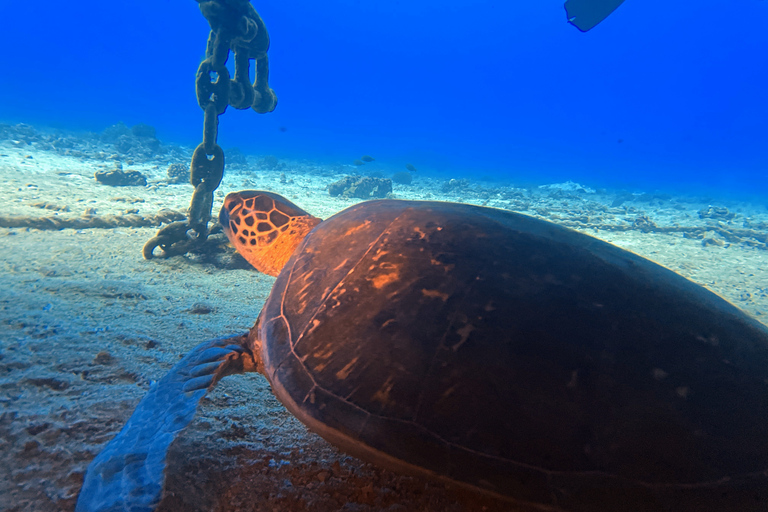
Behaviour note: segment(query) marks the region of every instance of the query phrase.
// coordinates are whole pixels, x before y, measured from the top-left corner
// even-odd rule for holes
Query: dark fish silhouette
[[[598,24],[614,11],[625,0],[567,0],[564,5],[569,22],[583,32],[588,31]]]
[[[407,170],[413,172],[417,172],[417,170],[415,166],[413,164],[407,163],[406,166],[405,166]]]

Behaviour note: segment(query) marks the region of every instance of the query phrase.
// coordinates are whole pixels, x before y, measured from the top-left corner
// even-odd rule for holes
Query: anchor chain
[[[197,71],[195,85],[198,104],[204,112],[203,129],[203,142],[194,150],[190,167],[190,180],[194,189],[186,220],[171,223],[159,230],[156,236],[149,240],[143,248],[143,257],[148,260],[155,257],[154,251],[158,246],[162,251],[162,257],[181,255],[201,247],[210,235],[208,225],[212,217],[213,194],[220,184],[223,177],[225,163],[224,150],[217,144],[218,126],[218,117],[224,113],[229,105],[240,110],[250,108],[259,113],[267,113],[276,109],[277,97],[268,84],[268,58],[269,36],[263,21],[248,0],[197,0],[201,11],[211,27],[206,48],[206,57],[201,63]],[[231,78],[226,64],[231,50],[234,55],[234,78]],[[251,59],[255,60],[255,80],[252,85],[248,80]]]

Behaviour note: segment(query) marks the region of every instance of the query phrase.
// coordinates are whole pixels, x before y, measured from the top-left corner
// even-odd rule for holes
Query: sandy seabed
[[[254,322],[274,280],[248,268],[228,251],[210,257],[188,256],[144,261],[140,249],[157,231],[158,226],[138,228],[40,230],[1,227],[0,354],[0,511],[72,511],[88,463],[122,426],[153,380],[157,380],[190,348],[207,339],[246,331]],[[205,400],[195,421],[172,446],[162,510],[377,511],[436,510],[456,512],[510,510],[511,505],[417,478],[395,474],[348,457],[308,431],[277,402],[262,376],[250,375],[226,378]],[[65,154],[7,140],[0,142],[0,196],[6,217],[76,217],[84,215],[151,215],[164,208],[184,211],[190,200],[192,186],[167,184],[168,158],[123,166],[146,174],[148,187],[108,187],[94,180],[94,171],[114,168],[116,158]],[[616,205],[617,192],[591,191],[569,185],[534,190],[483,182],[462,183],[456,187],[417,174],[411,186],[395,185],[394,195],[399,198],[461,201],[516,210],[556,221],[587,217],[603,222],[627,222],[644,215],[659,225],[706,226],[709,221],[696,215],[712,198],[635,195]],[[726,242],[704,243],[701,238],[633,230],[586,232],[654,260],[716,292],[765,323],[768,315],[768,252],[750,245]],[[326,217],[358,201],[329,196],[326,185],[356,171],[354,167],[288,161],[264,170],[255,159],[247,168],[228,172],[216,195],[216,213],[226,192],[253,188],[277,191],[316,216]],[[724,201],[719,204],[738,214],[730,223],[766,224],[768,213],[764,205]],[[189,164],[180,157],[170,162]]]

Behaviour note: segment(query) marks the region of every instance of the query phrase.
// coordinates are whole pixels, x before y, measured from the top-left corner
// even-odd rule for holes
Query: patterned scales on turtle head
[[[244,191],[228,194],[224,201],[219,220],[229,239],[241,255],[258,270],[268,275],[277,276],[304,237],[322,220],[313,216],[281,196],[266,191]]]

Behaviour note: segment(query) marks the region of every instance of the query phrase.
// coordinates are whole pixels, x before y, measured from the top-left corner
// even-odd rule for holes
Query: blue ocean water
[[[768,30],[768,2],[760,0],[628,0],[601,24],[585,34],[568,24],[561,0],[521,2],[451,0],[286,2],[261,0],[253,2],[271,32],[270,83],[280,99],[276,111],[266,116],[230,108],[219,124],[219,144],[252,153],[348,163],[363,154],[373,154],[381,165],[398,171],[411,162],[423,173],[450,177],[487,176],[513,183],[573,180],[595,187],[608,186],[749,195],[764,198],[768,193]],[[208,26],[194,1],[1,2],[0,11],[5,22],[0,41],[5,51],[5,68],[0,77],[0,122],[22,122],[70,129],[99,131],[117,122],[152,124],[163,141],[197,145],[202,133],[202,115],[194,95],[194,74],[204,52]]]

